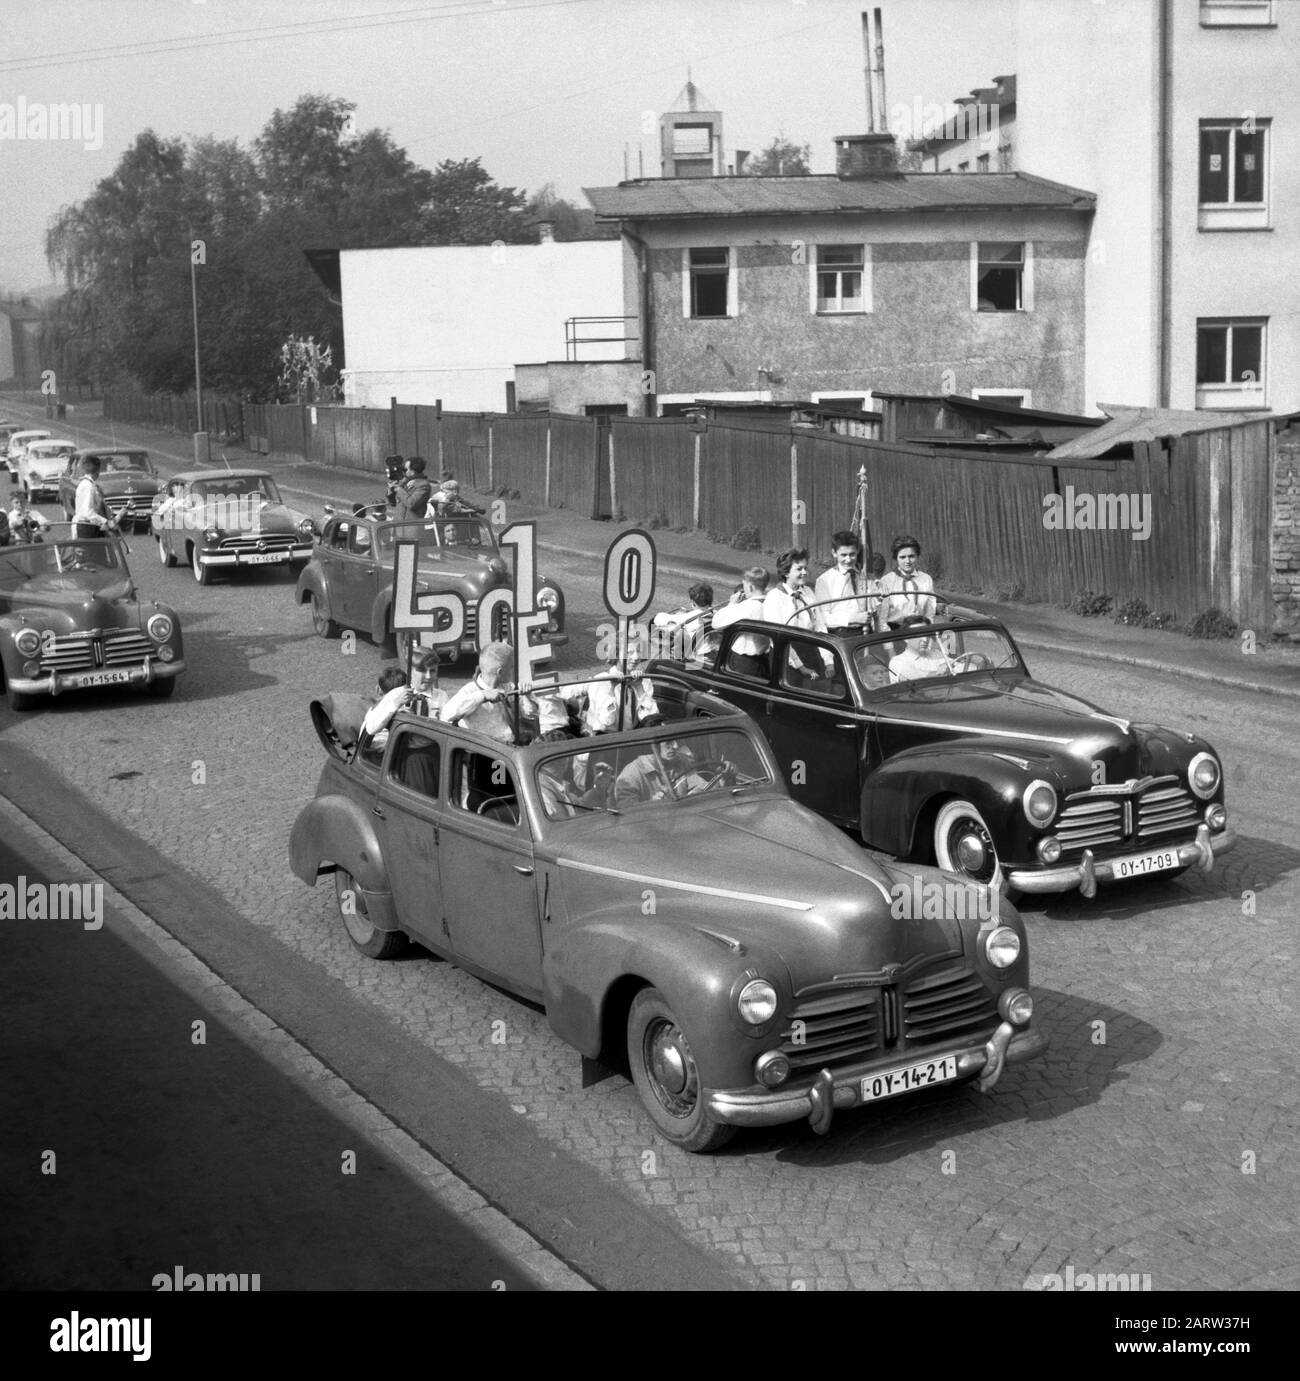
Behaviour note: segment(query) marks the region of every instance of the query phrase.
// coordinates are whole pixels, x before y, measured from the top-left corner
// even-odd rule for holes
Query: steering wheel
[[[981,653],[975,652],[969,652],[952,659],[951,664],[952,673],[969,670],[991,670],[991,663],[988,657]]]
[[[686,794],[701,794],[722,785],[728,777],[734,777],[735,769],[734,764],[722,759],[711,759],[692,764],[683,775],[686,780],[700,775],[706,778],[703,784],[689,787]]]

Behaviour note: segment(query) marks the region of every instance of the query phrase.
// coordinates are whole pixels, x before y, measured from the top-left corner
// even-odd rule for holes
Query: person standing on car
[[[765,568],[756,566],[743,572],[741,582],[727,604],[715,610],[712,616],[712,628],[715,632],[742,620],[765,621],[764,604],[770,581],[770,574]],[[758,635],[740,632],[733,640],[730,655],[732,668],[746,675],[767,676],[767,665],[764,658],[772,643],[765,636],[760,643]]]
[[[821,615],[827,630],[832,633],[862,633],[870,626],[869,599],[876,591],[875,582],[868,579],[860,568],[861,542],[856,534],[847,529],[833,533],[831,541],[833,565],[818,577],[815,587],[815,600],[836,602],[820,604],[817,612]]]
[[[107,512],[106,504],[98,483],[100,464],[99,457],[91,456],[83,462],[83,477],[79,482],[75,491],[74,536],[79,539],[96,538],[117,530],[117,525]]]
[[[807,579],[809,555],[807,549],[797,548],[785,551],[778,557],[777,572],[781,583],[767,593],[764,602],[763,618],[768,622],[815,631],[825,631],[819,610],[811,608]]]
[[[405,461],[405,479],[397,487],[397,519],[420,519],[425,518],[433,491],[430,483],[425,474],[426,462],[422,457],[414,456]]]
[[[896,566],[881,577],[879,587],[883,597],[877,612],[877,632],[899,627],[906,616],[920,616],[928,620],[934,617],[937,605],[932,578],[918,568],[921,546],[913,535],[896,536],[890,548]]]

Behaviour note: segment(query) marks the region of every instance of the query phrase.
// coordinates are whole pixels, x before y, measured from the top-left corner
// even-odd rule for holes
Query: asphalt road
[[[370,690],[381,658],[364,637],[353,646],[316,639],[285,575],[262,573],[202,590],[184,570],[162,571],[141,538],[133,561],[145,595],[173,602],[181,613],[191,670],[170,702],[127,695],[67,695],[52,707],[20,716],[0,708],[0,745],[22,750],[24,807],[39,818],[43,799],[80,793],[148,851],[156,876],[128,868],[118,883],[169,931],[225,954],[272,943],[283,956],[274,981],[255,986],[257,1004],[290,1029],[337,1025],[361,1020],[419,1055],[405,1066],[361,1061],[348,1077],[402,1126],[412,1125],[441,1093],[418,1080],[421,1067],[450,1070],[521,1139],[510,1155],[590,1189],[597,1211],[578,1226],[527,1186],[508,1188],[510,1215],[598,1284],[624,1284],[600,1238],[657,1243],[645,1272],[699,1271],[698,1282],[810,1289],[906,1287],[1040,1289],[1047,1274],[1098,1272],[1149,1276],[1152,1289],[1296,1288],[1300,1180],[1293,1155],[1300,1133],[1295,1060],[1300,755],[1293,702],[1078,658],[1036,657],[1036,673],[1118,713],[1205,732],[1227,763],[1230,807],[1241,842],[1214,873],[1110,887],[1089,903],[1073,895],[1027,907],[1038,1018],[1053,1038],[1044,1060],[1010,1071],[992,1095],[948,1088],[839,1118],[825,1139],[799,1125],[740,1135],[721,1155],[701,1159],[678,1152],[657,1138],[628,1083],[616,1077],[583,1091],[576,1055],[550,1032],[543,1014],[426,955],[387,965],[364,959],[347,942],[325,886],[308,891],[288,873],[284,850],[293,817],[313,792],[321,760],[305,707],[322,690]],[[565,585],[572,639],[560,669],[576,669],[594,660],[599,571],[589,562],[543,555],[543,567]],[[196,929],[190,877],[225,908]],[[95,849],[93,836],[64,839],[113,879],[114,853]],[[451,1145],[449,1160],[473,1183],[479,1168]]]

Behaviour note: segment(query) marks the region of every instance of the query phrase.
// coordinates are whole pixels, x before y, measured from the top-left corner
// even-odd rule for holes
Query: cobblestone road
[[[29,748],[151,844],[219,888],[251,926],[263,928],[336,981],[339,1003],[364,1003],[511,1105],[549,1143],[570,1152],[766,1288],[1038,1287],[1047,1272],[1140,1273],[1157,1289],[1300,1286],[1295,1249],[1300,1192],[1295,1156],[1300,1128],[1294,1061],[1300,877],[1295,783],[1300,777],[1295,703],[1077,659],[1036,658],[1036,673],[1120,713],[1206,732],[1224,756],[1239,846],[1214,873],[1105,889],[1092,903],[1066,897],[1027,908],[1039,1020],[1053,1040],[1044,1060],[1010,1071],[992,1096],[951,1088],[839,1117],[824,1140],[799,1125],[742,1135],[717,1157],[684,1155],[657,1138],[628,1083],[616,1077],[583,1092],[576,1055],[550,1032],[543,1014],[422,953],[410,961],[380,965],[355,953],[337,921],[330,889],[307,890],[288,873],[285,845],[294,816],[314,791],[322,756],[305,714],[309,697],[325,689],[369,691],[381,657],[363,637],[351,653],[315,637],[286,577],[271,573],[200,589],[186,572],[161,570],[148,539],[135,538],[133,563],[144,594],[179,608],[191,670],[173,700],[73,695],[32,714],[0,709],[0,738]],[[548,557],[543,565],[565,583],[574,640],[563,666],[588,665],[594,654],[598,569]],[[175,916],[156,916],[168,928],[183,928],[183,899]],[[500,1020],[508,1040],[491,1041]]]

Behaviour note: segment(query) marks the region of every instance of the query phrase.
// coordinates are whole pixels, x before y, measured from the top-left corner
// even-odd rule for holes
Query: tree
[[[525,243],[532,239],[524,216],[525,198],[517,189],[499,187],[481,166],[480,158],[440,162],[432,176],[433,183],[430,243],[441,245],[489,244],[500,239],[508,243]]]
[[[554,238],[560,242],[600,239],[617,239],[621,233],[617,224],[597,222],[594,211],[577,205],[557,194],[553,183],[548,182],[528,199],[524,214],[525,221],[530,224],[540,220],[550,220],[554,227]]]
[[[799,145],[786,138],[783,132],[778,134],[766,148],[745,163],[744,175],[755,176],[810,175],[811,145]]]

